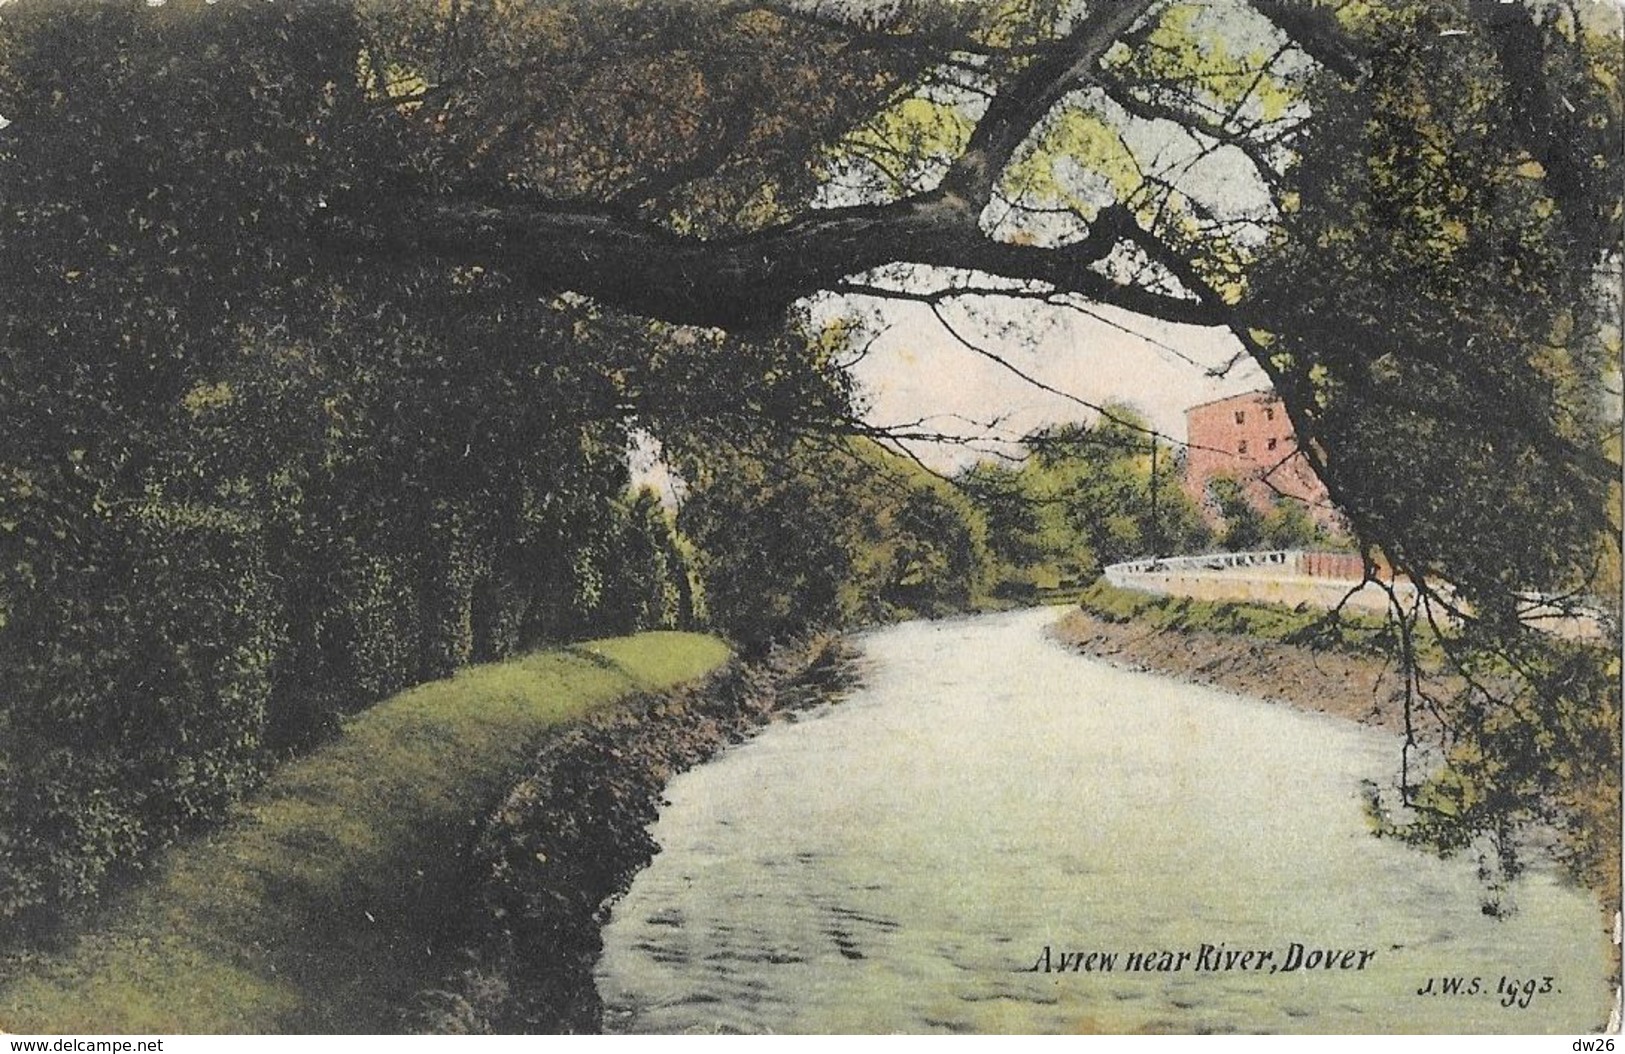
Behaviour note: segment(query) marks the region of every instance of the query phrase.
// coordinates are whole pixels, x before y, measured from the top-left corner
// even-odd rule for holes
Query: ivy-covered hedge
[[[107,562],[61,560],[35,572],[32,589],[10,583],[0,647],[8,681],[0,700],[0,921],[42,921],[63,905],[97,894],[119,870],[127,870],[188,829],[213,819],[257,781],[280,750],[324,735],[339,718],[405,685],[532,643],[518,628],[528,621],[557,626],[559,617],[531,617],[532,608],[585,607],[580,597],[528,592],[523,582],[495,577],[473,541],[451,544],[431,534],[414,555],[368,552],[364,539],[348,538],[341,557],[298,565],[271,561],[262,528],[249,519],[191,509],[145,509],[119,522],[124,551]],[[648,597],[675,597],[689,573],[674,545],[665,511],[645,495],[640,518],[611,514],[608,550],[662,553],[641,565],[593,567],[619,586],[578,626],[582,635],[608,623],[629,629],[673,627],[681,618],[675,603],[652,605]]]
[[[369,101],[356,69],[362,45],[353,4],[46,2],[7,4],[0,30],[0,188],[0,429],[0,929],[51,918],[63,905],[90,897],[184,830],[218,817],[284,751],[325,735],[340,717],[407,685],[538,641],[675,623],[683,613],[644,598],[684,590],[687,572],[657,506],[631,497],[618,387],[637,348],[601,339],[587,304],[523,300],[500,312],[483,309],[503,289],[501,277],[431,259],[362,260],[311,236],[328,199],[341,194],[391,200],[390,174],[412,164],[412,125]],[[661,581],[621,581],[620,548],[645,552],[628,567]]]
[[[7,674],[0,745],[0,917],[96,891],[108,871],[201,819],[215,815],[258,775],[257,755],[271,696],[271,666],[279,638],[277,611],[261,545],[240,523],[173,510],[169,515],[139,512],[128,525],[127,549],[112,565],[61,565],[34,590],[12,589],[1,654]]]

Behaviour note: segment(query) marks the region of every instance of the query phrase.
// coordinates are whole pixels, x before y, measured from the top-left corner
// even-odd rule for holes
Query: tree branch
[[[1105,52],[1153,6],[1158,0],[1123,0],[1091,7],[1090,15],[1057,48],[1034,61],[1006,88],[996,93],[975,129],[964,154],[954,162],[942,183],[943,189],[977,201],[985,201],[1004,168],[1035,127],[1065,95],[1076,88],[1080,80],[1089,75]]]
[[[1328,8],[1306,4],[1299,0],[1252,0],[1252,7],[1278,29],[1303,52],[1346,81],[1356,82],[1365,76],[1364,58],[1356,50],[1338,24],[1335,13]]]
[[[428,252],[444,259],[499,267],[524,288],[539,293],[573,290],[627,310],[681,324],[750,328],[775,321],[790,303],[850,276],[896,262],[977,270],[998,276],[1046,282],[1056,289],[1172,321],[1209,326],[1223,319],[1205,304],[1117,283],[1088,268],[1105,257],[1130,220],[1119,210],[1103,210],[1086,239],[1055,249],[993,241],[980,230],[976,209],[953,194],[937,191],[885,205],[816,210],[788,223],[738,236],[708,240],[685,237],[621,211],[530,203],[481,204],[433,199],[405,202],[398,213],[375,225],[355,221],[337,201],[329,235],[405,254]]]
[[[1120,208],[1102,210],[1083,240],[1055,248],[991,240],[979,220],[1001,171],[1036,124],[1158,0],[1127,0],[1095,9],[1065,40],[1045,51],[994,96],[967,145],[937,189],[885,204],[813,210],[784,224],[735,236],[709,239],[681,236],[626,211],[504,197],[406,199],[377,215],[337,200],[326,212],[326,236],[393,250],[498,267],[526,289],[539,293],[572,290],[633,312],[676,322],[738,329],[772,322],[792,302],[841,280],[892,262],[954,267],[1050,285],[1056,293],[1069,293],[1170,321],[1208,326],[1224,320],[1209,304],[1113,281],[1090,268],[1104,260],[1121,237],[1132,235],[1133,218]]]

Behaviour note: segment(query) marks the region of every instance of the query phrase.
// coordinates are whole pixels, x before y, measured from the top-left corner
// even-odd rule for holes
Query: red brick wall
[[[1186,452],[1184,487],[1193,500],[1206,507],[1207,485],[1216,476],[1230,476],[1242,481],[1245,493],[1259,510],[1268,510],[1277,492],[1307,501],[1312,518],[1328,526],[1336,523],[1336,515],[1328,506],[1325,488],[1297,451],[1292,425],[1278,397],[1272,392],[1251,392],[1201,405],[1187,410],[1189,448]],[[1209,516],[1216,519],[1216,510],[1208,509]]]

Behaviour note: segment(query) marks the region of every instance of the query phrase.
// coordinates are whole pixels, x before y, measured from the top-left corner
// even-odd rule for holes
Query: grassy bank
[[[1385,657],[1393,650],[1393,630],[1385,618],[1354,612],[1340,612],[1334,618],[1330,612],[1312,607],[1241,601],[1211,601],[1160,595],[1112,586],[1103,579],[1095,582],[1076,597],[1080,609],[1109,623],[1135,622],[1148,628],[1181,632],[1199,632],[1245,637],[1355,655]]]
[[[1382,618],[1356,613],[1331,614],[1322,609],[1253,602],[1209,601],[1159,595],[1111,586],[1102,579],[1083,592],[1078,608],[1056,626],[1057,637],[1082,651],[1106,659],[1393,731],[1405,728],[1404,678],[1394,661],[1394,629]],[[1415,641],[1419,660],[1438,684],[1454,692],[1461,684],[1442,667],[1438,644],[1423,630]]]
[[[348,722],[340,737],[282,769],[215,835],[174,850],[154,865],[153,873],[62,946],[13,955],[0,964],[0,1030],[28,1033],[378,1032],[395,1030],[400,1003],[446,972],[439,937],[464,883],[465,854],[478,821],[523,768],[548,730],[632,693],[663,689],[698,677],[724,663],[728,650],[717,640],[693,634],[653,633],[586,644],[470,669],[390,698]]]
[[[817,634],[797,642],[784,643],[749,663],[735,662],[701,682],[600,712],[548,740],[527,771],[485,823],[471,854],[475,882],[465,897],[464,949],[444,982],[421,994],[408,1025],[415,1031],[466,1033],[596,1032],[602,1028],[602,1006],[593,981],[609,905],[624,892],[659,850],[650,833],[670,777],[705,761],[782,714],[826,702],[849,687],[856,672],[839,637]]]

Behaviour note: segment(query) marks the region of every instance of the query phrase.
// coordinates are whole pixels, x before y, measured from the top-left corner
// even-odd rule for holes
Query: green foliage
[[[1322,476],[1360,538],[1424,588],[1424,606],[1404,617],[1407,629],[1437,622],[1442,644],[1473,686],[1427,696],[1451,734],[1443,760],[1407,794],[1419,817],[1410,835],[1449,850],[1484,836],[1496,842],[1503,870],[1516,870],[1516,830],[1534,821],[1582,832],[1576,854],[1593,861],[1617,850],[1619,682],[1606,653],[1536,630],[1520,617],[1529,593],[1598,595],[1618,618],[1619,470],[1603,377],[1618,349],[1620,57],[1617,35],[1595,33],[1580,6],[1408,4],[1350,6],[1346,29],[1370,58],[1370,75],[1356,83],[1321,83],[1311,97],[1317,127],[1291,174],[1278,239],[1256,272],[1243,310],[1300,433],[1323,461]]]
[[[862,445],[857,452],[860,471],[869,473],[870,482],[860,490],[859,529],[854,578],[842,589],[842,608],[862,620],[871,621],[911,615],[937,616],[965,610],[979,592],[986,565],[985,532],[968,501],[951,486],[904,459],[874,446]]]
[[[1370,80],[1351,86],[1325,86],[1316,100],[1318,135],[1292,174],[1294,205],[1284,218],[1280,244],[1254,276],[1254,294],[1246,307],[1257,329],[1269,331],[1268,365],[1299,426],[1324,450],[1326,480],[1359,533],[1409,570],[1446,581],[1484,612],[1507,609],[1510,588],[1560,590],[1583,586],[1594,568],[1611,470],[1600,452],[1600,357],[1618,318],[1593,285],[1617,204],[1617,183],[1559,207],[1551,176],[1513,133],[1520,119],[1516,81],[1505,75],[1490,32],[1450,33],[1463,17],[1454,5],[1405,4],[1373,13],[1365,29],[1374,65]],[[1591,76],[1563,70],[1562,93],[1599,122],[1587,139],[1618,125],[1618,92]],[[1552,28],[1539,37],[1555,76],[1566,53],[1580,48]],[[1564,210],[1583,208],[1593,215],[1580,221]]]
[[[967,471],[960,482],[988,523],[989,548],[1000,559],[1007,592],[1020,597],[1024,580],[1042,588],[1094,579],[1105,564],[1150,555],[1195,551],[1204,547],[1209,536],[1199,512],[1181,488],[1179,462],[1170,445],[1158,440],[1153,474],[1152,438],[1145,420],[1129,406],[1112,404],[1108,415],[1092,425],[1060,425],[1035,433],[1025,441],[1032,454],[1018,470],[982,463]]]
[[[497,263],[461,259],[455,230],[557,202],[580,203],[583,227],[660,238],[619,218],[630,213],[682,235],[760,230],[817,202],[825,177],[871,202],[929,183],[965,143],[980,101],[1044,58],[1078,10],[1051,0],[897,5],[876,20],[659,0],[580,4],[196,0],[18,0],[0,20],[0,421],[0,667],[19,672],[1,704],[0,919],[97,887],[105,874],[209,815],[259,777],[269,752],[328,734],[344,715],[403,685],[540,640],[697,617],[696,569],[720,624],[757,644],[810,621],[865,619],[955,606],[980,588],[984,529],[957,496],[864,445],[815,438],[861,434],[841,341],[703,333],[613,316],[575,297],[538,301],[526,268],[577,260],[543,238]],[[1031,204],[1088,215],[1111,198],[1177,254],[1237,312],[1323,477],[1360,536],[1474,622],[1462,649],[1507,664],[1501,706],[1560,724],[1572,715],[1521,702],[1526,687],[1592,706],[1597,677],[1558,674],[1517,620],[1520,590],[1578,590],[1619,569],[1617,447],[1604,444],[1599,376],[1620,354],[1606,269],[1619,263],[1619,51],[1564,5],[1446,3],[1345,4],[1328,23],[1371,68],[1347,84],[1311,84],[1314,67],[1206,32],[1218,8],[1161,4],[1097,69],[1096,85],[1031,118],[1029,148],[992,181]],[[1173,480],[1176,460],[1112,422],[1044,436],[1033,464],[982,489],[1008,585],[1082,580],[1113,559],[1200,547],[1204,529]],[[1103,95],[1194,128],[1202,142],[1264,156],[1276,208],[1221,217],[1173,184],[1186,162],[1136,166]],[[1496,815],[1536,814],[1544,797],[1602,800],[1540,754],[1555,783],[1512,773],[1497,754],[1525,742],[1462,700],[1460,776],[1509,781]],[[683,515],[694,553],[644,497],[627,498],[626,433],[632,423],[660,440],[694,486]],[[1045,210],[990,255],[968,227],[968,260],[1021,259],[1067,223]],[[893,247],[864,244],[868,215],[855,211],[833,258],[882,265]],[[952,263],[929,207],[898,250]],[[1256,524],[1263,543],[1299,536],[1304,523],[1284,505]],[[1138,282],[1166,286],[1162,265],[1125,253]]]
[[[690,486],[678,522],[696,547],[709,615],[713,623],[753,650],[812,626],[873,621],[913,614],[939,614],[964,608],[978,592],[986,558],[982,527],[969,504],[952,487],[904,459],[866,440],[824,443],[793,440],[779,445],[716,451],[683,469]]]
[[[491,312],[506,287],[500,276],[430,261],[361,262],[309,239],[313,218],[336,196],[383,196],[421,130],[368,99],[357,14],[348,4],[171,3],[153,9],[138,3],[10,4],[0,22],[0,176],[7,204],[0,221],[0,418],[8,422],[0,473],[0,662],[15,678],[0,705],[0,923],[11,923],[97,893],[109,876],[221,813],[261,776],[277,751],[331,734],[341,718],[404,686],[543,640],[675,622],[667,600],[612,595],[626,487],[625,379],[650,342],[621,340],[581,303],[529,301]],[[640,566],[639,589],[663,595],[675,563]]]
[[[1311,519],[1304,502],[1281,495],[1272,498],[1270,509],[1265,515],[1262,529],[1265,548],[1277,549],[1342,547]]]
[[[1092,615],[1113,623],[1133,622],[1162,630],[1206,632],[1250,637],[1385,659],[1395,647],[1394,629],[1385,619],[1368,615],[1327,611],[1304,605],[1292,606],[1260,602],[1208,601],[1185,597],[1170,597],[1117,587],[1101,580],[1094,583],[1078,598],[1081,608]],[[1434,657],[1440,654],[1427,641],[1421,641],[1418,646]]]
[[[259,540],[239,524],[188,509],[143,509],[132,514],[126,551],[93,567],[56,560],[50,590],[10,590],[4,654],[10,679],[5,701],[7,735],[0,744],[0,919],[44,901],[59,902],[96,891],[108,870],[219,810],[259,776],[257,746],[269,703],[271,660],[280,642],[277,608]]]
[[[818,469],[817,458],[755,460],[741,454],[719,454],[712,457],[705,475],[689,470],[690,487],[678,523],[699,551],[699,567],[712,623],[749,648],[757,648],[809,625],[840,621],[839,585],[852,575],[852,555],[841,539],[854,514],[849,492]]]
[[[1217,543],[1221,549],[1238,552],[1260,549],[1337,548],[1343,544],[1317,525],[1309,515],[1304,502],[1280,494],[1272,495],[1267,508],[1261,511],[1242,483],[1232,478],[1220,476],[1210,481],[1208,490],[1224,522]]]
[[[1612,904],[1620,897],[1620,666],[1616,649],[1587,642],[1525,636],[1509,644],[1501,638],[1481,639],[1481,630],[1471,626],[1442,642],[1465,673],[1468,684],[1443,701],[1455,732],[1439,762],[1423,774],[1412,794],[1413,817],[1406,823],[1385,825],[1382,832],[1450,852],[1486,838],[1497,854],[1500,881],[1514,876],[1522,869],[1519,834],[1533,824],[1558,835],[1558,854],[1576,876]]]
[[[853,128],[855,116],[875,111],[934,58],[918,49],[863,46],[804,17],[771,8],[647,0],[594,3],[511,3],[481,0],[452,5],[416,0],[367,0],[356,5],[367,45],[352,53],[352,63],[371,108],[394,119],[411,145],[402,182],[446,191],[495,189],[626,207],[642,206],[677,230],[692,233],[765,226],[811,200],[819,187],[819,150]]]
[[[1239,481],[1226,477],[1217,477],[1209,483],[1208,490],[1218,509],[1224,524],[1219,540],[1220,547],[1229,551],[1248,551],[1260,548],[1265,540],[1263,518],[1253,504]]]
[[[626,504],[619,530],[614,538],[615,551],[609,565],[615,570],[606,583],[606,607],[612,618],[625,625],[648,629],[673,629],[695,623],[688,556],[680,545],[673,519],[654,490],[646,486],[639,489]]]
[[[1129,406],[1107,405],[1110,415],[1090,426],[1060,426],[1027,439],[1035,450],[1040,490],[1058,502],[1063,524],[1085,543],[1097,567],[1141,556],[1190,551],[1201,546],[1206,536],[1198,513],[1181,488],[1178,462],[1169,446],[1154,440],[1144,419]]]

